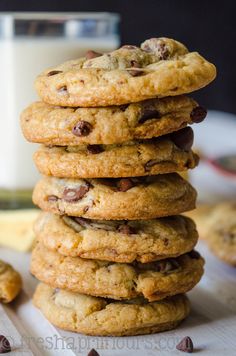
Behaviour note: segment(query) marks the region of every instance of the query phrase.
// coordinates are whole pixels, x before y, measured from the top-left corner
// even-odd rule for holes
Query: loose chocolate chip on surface
[[[179,344],[177,344],[176,349],[178,349],[180,351],[188,353],[192,353],[193,351],[193,343],[190,337],[188,336],[185,337],[181,340]]]
[[[98,352],[94,349],[91,349],[88,354],[87,356],[99,356]]]
[[[49,195],[47,198],[48,201],[53,202],[57,201],[58,199],[58,197],[54,195]]]
[[[201,256],[200,255],[197,251],[193,250],[188,253],[188,254],[191,258],[196,259],[200,259]]]
[[[104,151],[103,147],[100,145],[88,145],[87,148],[88,152],[92,154],[98,154]]]
[[[52,76],[56,75],[60,73],[62,73],[62,71],[57,70],[53,70],[49,72],[48,71],[47,76]]]
[[[131,60],[131,66],[132,68],[136,68],[138,69],[128,69],[129,74],[134,77],[135,76],[137,76],[143,74],[143,71],[138,68],[142,68],[141,67],[140,64],[136,61],[135,60]]]
[[[194,123],[198,123],[202,122],[205,118],[207,114],[207,110],[204,108],[200,106],[196,106],[198,107],[195,107],[192,111],[190,115],[191,118]]]
[[[191,148],[193,144],[194,136],[193,131],[191,127],[187,127],[175,132],[170,135],[171,140],[175,143],[176,146],[184,150],[189,151]]]
[[[92,126],[89,122],[81,120],[73,127],[72,132],[75,136],[81,137],[84,136],[88,136],[92,130]]]
[[[134,228],[126,224],[122,224],[118,226],[118,231],[121,233],[129,235],[130,234],[134,234],[136,233]]]
[[[81,185],[80,187],[76,188],[65,188],[64,192],[63,193],[63,200],[65,200],[67,202],[76,202],[84,197],[85,195],[89,190],[89,184],[84,184],[86,185]]]
[[[11,348],[10,343],[7,338],[3,335],[0,335],[0,353],[6,353],[11,352]]]
[[[94,51],[93,50],[89,50],[88,52],[87,50],[86,56],[85,56],[87,60],[102,56],[102,54]]]
[[[134,184],[131,179],[127,178],[123,178],[118,181],[117,186],[118,190],[122,192],[125,192],[130,189],[134,186]]]

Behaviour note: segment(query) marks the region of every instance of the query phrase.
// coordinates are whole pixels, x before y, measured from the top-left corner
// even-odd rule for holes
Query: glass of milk
[[[107,52],[113,50],[119,46],[119,35],[118,31],[119,15],[108,13],[0,13],[0,168],[0,209],[17,208],[30,206],[32,189],[39,177],[32,161],[32,155],[35,150],[35,144],[27,143],[22,135],[19,124],[19,117],[22,110],[33,101],[38,100],[33,85],[36,76],[42,71],[48,67],[56,65],[70,59],[81,57],[90,49],[100,52]]]

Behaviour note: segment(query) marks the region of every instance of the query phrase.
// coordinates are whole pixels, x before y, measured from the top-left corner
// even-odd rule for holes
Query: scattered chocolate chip
[[[47,76],[52,76],[56,75],[60,73],[62,73],[62,71],[57,70],[53,70],[49,72],[48,71]]]
[[[196,259],[200,259],[201,257],[199,253],[197,251],[193,250],[188,253],[188,254],[191,258]]]
[[[198,107],[195,107],[192,111],[190,115],[191,118],[194,123],[198,123],[202,122],[205,118],[207,114],[207,110],[204,108],[200,106],[196,106]]]
[[[104,151],[103,147],[100,145],[88,145],[87,148],[88,152],[92,154],[98,154]]]
[[[128,49],[129,50],[138,49],[138,47],[133,45],[124,45],[120,48]]]
[[[73,126],[72,133],[76,136],[80,137],[83,136],[88,136],[92,130],[92,126],[89,122],[80,120],[74,127]]]
[[[94,51],[93,50],[89,50],[88,52],[87,50],[86,56],[85,56],[87,60],[102,56],[102,54]]]
[[[87,192],[88,192],[90,187],[89,184],[84,184],[86,185],[81,185],[80,187],[76,188],[65,188],[64,192],[63,193],[63,200],[65,200],[67,202],[76,202],[84,197]]]
[[[11,348],[10,343],[7,338],[3,335],[0,335],[0,353],[6,353],[11,352]]]
[[[58,197],[54,195],[49,195],[47,198],[48,201],[53,202],[57,201],[58,199]]]
[[[99,356],[98,352],[94,349],[91,349],[88,354],[87,356]]]
[[[139,75],[143,74],[143,71],[142,70],[138,70],[140,67],[141,69],[141,66],[137,61],[133,60],[131,60],[131,67],[133,68],[137,68],[137,70],[133,69],[128,69],[129,74],[134,77]]]
[[[83,209],[83,213],[85,213],[89,210],[89,206],[85,206]]]
[[[117,187],[119,191],[124,192],[125,192],[130,189],[134,186],[134,184],[130,178],[124,178],[120,179],[117,183]]]
[[[175,145],[181,149],[188,151],[190,150],[193,144],[194,136],[193,131],[191,127],[187,127],[175,132],[170,135],[171,140],[173,141]]]
[[[63,86],[59,88],[58,91],[58,92],[63,94],[66,93],[67,93],[67,86]]]
[[[190,337],[188,336],[185,337],[177,344],[176,349],[178,349],[180,351],[188,353],[192,353],[193,351],[193,343]]]
[[[126,224],[122,224],[118,226],[118,230],[120,233],[127,234],[127,235],[134,234],[136,233],[134,228]]]
[[[139,119],[139,123],[141,123],[141,124],[148,120],[153,119],[159,119],[161,116],[157,109],[156,109],[154,105],[151,101],[146,101],[148,102],[143,103],[143,107],[141,113],[141,115]]]

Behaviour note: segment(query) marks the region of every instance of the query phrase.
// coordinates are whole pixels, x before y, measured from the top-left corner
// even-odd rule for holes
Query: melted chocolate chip
[[[81,217],[73,217],[74,220],[79,224],[84,227],[88,227],[86,226],[91,223],[91,220],[90,219],[86,219]]]
[[[119,108],[123,113],[129,106],[129,104],[126,104],[119,106]]]
[[[163,239],[164,246],[168,246],[169,242],[168,238],[164,238],[164,241]]]
[[[158,262],[159,272],[163,273],[167,273],[177,269],[179,268],[179,265],[176,260],[163,260]]]
[[[143,50],[147,52],[152,52],[156,54],[159,58],[161,60],[167,60],[170,54],[168,49],[164,41],[160,39],[156,38],[152,38],[148,40],[147,40],[143,43],[141,47],[142,49]]]
[[[99,356],[98,352],[94,349],[91,349],[88,354],[87,356]]]
[[[120,225],[119,225],[117,230],[121,233],[124,234],[131,235],[129,234],[134,234],[136,233],[134,228],[126,224],[122,224]]]
[[[80,137],[84,136],[88,136],[92,130],[92,126],[89,122],[80,120],[74,127],[73,126],[72,133],[76,136]]]
[[[47,198],[48,201],[50,202],[54,202],[58,200],[58,197],[54,195],[49,195]]]
[[[185,127],[187,128],[184,128],[171,134],[170,137],[171,139],[177,147],[186,151],[189,151],[191,148],[193,144],[194,137],[193,130],[189,127]]]
[[[95,58],[102,56],[102,54],[94,51],[93,50],[89,50],[88,52],[87,50],[86,56],[85,56],[87,60]]]
[[[165,44],[164,43],[160,43],[159,48],[159,56],[160,60],[164,60],[168,59],[169,55],[169,52]]]
[[[153,102],[148,101],[144,103],[143,106],[141,113],[141,115],[139,119],[139,123],[141,123],[141,124],[148,120],[153,119],[159,119],[161,116],[157,109],[155,107],[152,103]]]
[[[3,335],[0,335],[0,353],[6,353],[11,352],[11,348],[10,343],[7,338]]]
[[[53,70],[47,73],[47,75],[48,77],[56,75],[60,73],[64,73],[61,71],[57,70]]]
[[[63,193],[63,200],[65,200],[67,202],[76,202],[84,197],[89,190],[90,187],[89,184],[84,184],[86,185],[81,185],[80,187],[76,188],[65,188],[64,192]]]
[[[139,75],[143,74],[143,71],[141,70],[129,69],[128,71],[130,75],[134,77]],[[134,68],[141,68],[141,66],[137,61],[133,60],[131,60],[131,67]]]
[[[92,154],[98,154],[102,152],[104,152],[104,150],[102,146],[100,145],[88,145],[87,148],[88,152]]]
[[[190,115],[191,118],[194,123],[198,123],[202,122],[205,118],[207,114],[207,110],[204,108],[200,106],[196,106],[198,107],[195,107],[192,111]]]
[[[156,159],[151,159],[153,160],[148,160],[150,161],[146,162],[144,169],[145,167],[145,171],[150,171],[151,167],[152,167],[160,162],[160,160]]]
[[[188,254],[191,258],[196,259],[200,259],[201,256],[200,255],[197,251],[193,250],[188,253]]]
[[[193,343],[190,337],[188,336],[185,337],[177,344],[176,349],[178,349],[180,351],[188,353],[192,353],[194,348],[193,345]]]
[[[134,186],[134,184],[130,178],[124,178],[120,179],[117,183],[117,187],[119,191],[124,192],[125,192],[130,189]]]

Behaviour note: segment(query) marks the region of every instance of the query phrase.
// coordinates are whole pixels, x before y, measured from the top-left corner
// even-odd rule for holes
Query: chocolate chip
[[[150,161],[146,162],[144,169],[145,167],[145,171],[150,171],[151,167],[152,167],[157,164],[160,163],[160,160],[156,159],[151,159],[153,160],[148,160]]]
[[[7,338],[3,335],[0,335],[0,353],[6,353],[11,352],[11,348],[10,343]]]
[[[58,89],[59,93],[63,93],[61,94],[67,93],[67,86],[63,86]]]
[[[47,198],[48,201],[53,202],[57,201],[58,199],[58,197],[54,195],[49,195]]]
[[[92,154],[98,154],[104,151],[103,147],[100,145],[88,145],[87,148],[88,152]]]
[[[88,136],[92,130],[92,126],[89,122],[80,120],[74,127],[73,126],[72,133],[76,136],[80,137],[84,136]]]
[[[164,246],[168,246],[169,242],[168,238],[164,238],[164,241],[163,239]]]
[[[117,183],[117,187],[119,191],[124,192],[125,192],[130,189],[134,186],[134,184],[130,178],[124,178],[120,179]]]
[[[176,146],[183,150],[188,151],[190,150],[193,144],[194,137],[193,130],[189,127],[187,127],[175,132],[170,135],[171,140],[175,143]]]
[[[188,253],[188,254],[191,258],[196,259],[200,259],[201,257],[199,253],[197,251],[193,250]]]
[[[88,354],[87,356],[99,356],[98,352],[94,349],[91,349]]]
[[[129,74],[134,77],[139,75],[143,74],[143,71],[142,70],[128,69]],[[133,60],[131,60],[131,67],[134,68],[141,68],[141,66],[137,61]]]
[[[74,217],[73,219],[79,224],[84,227],[87,227],[89,223],[90,225],[91,221],[90,219],[86,219],[81,217]]]
[[[188,336],[185,337],[177,344],[176,349],[178,349],[180,351],[188,353],[192,353],[193,351],[193,343],[190,337]]]
[[[164,60],[168,59],[169,53],[169,52],[165,44],[164,43],[160,43],[159,48],[159,58],[160,60]]]
[[[141,45],[141,49],[147,52],[153,52],[157,57],[158,55],[159,60],[167,60],[170,54],[165,42],[164,41],[164,40],[156,38],[152,38],[148,40],[147,40]]]
[[[85,56],[87,60],[95,58],[102,56],[102,54],[94,51],[93,50],[89,50],[89,52],[88,50]]]
[[[159,119],[161,116],[157,109],[155,107],[152,103],[153,102],[148,101],[144,103],[143,102],[143,107],[141,113],[141,115],[139,119],[139,123],[143,123],[148,120],[153,119]]]
[[[48,71],[47,76],[52,76],[56,75],[60,73],[64,73],[61,71],[57,70],[53,70],[49,72]]]
[[[173,260],[163,260],[158,262],[158,266],[159,270],[158,271],[162,273],[167,273],[175,270],[179,268],[179,263],[178,265],[177,261]]]
[[[207,114],[207,110],[204,108],[200,106],[196,106],[198,107],[195,107],[192,111],[190,115],[191,118],[194,123],[198,123],[202,122],[205,118]]]
[[[65,188],[64,192],[63,193],[63,200],[65,200],[67,202],[76,202],[84,197],[89,190],[90,187],[89,184],[84,184],[86,185],[81,185],[80,187],[76,188]]]
[[[123,113],[129,106],[129,104],[126,104],[119,106],[119,108]]]
[[[134,234],[136,233],[134,228],[126,224],[122,224],[118,226],[118,231],[123,234],[128,234],[126,235]]]

